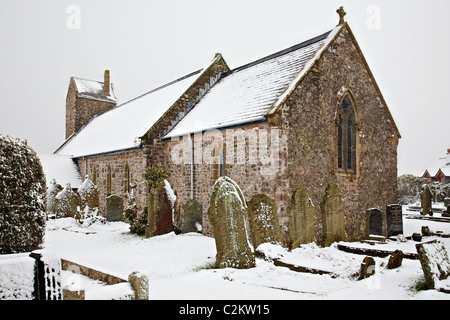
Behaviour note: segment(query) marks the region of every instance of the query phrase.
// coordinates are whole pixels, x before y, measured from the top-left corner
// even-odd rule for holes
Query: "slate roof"
[[[225,74],[178,124],[163,137],[164,139],[175,138],[191,133],[234,126],[246,123],[264,121],[266,115],[276,108],[295,87],[300,79],[336,35],[342,26],[340,26],[319,36],[294,46],[233,70]]]
[[[78,97],[89,99],[116,103],[117,101],[112,83],[110,85],[110,95],[105,95],[104,90],[103,92],[104,83],[102,82],[91,80],[73,77],[78,93]]]

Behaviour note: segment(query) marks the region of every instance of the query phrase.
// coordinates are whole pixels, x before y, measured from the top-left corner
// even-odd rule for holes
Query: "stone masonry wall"
[[[78,163],[82,177],[85,178],[85,173],[89,174],[90,178],[99,188],[99,197],[100,203],[99,212],[105,216],[106,197],[113,194],[124,197],[124,207],[126,207],[129,194],[126,191],[127,177],[126,179],[125,168],[128,162],[131,184],[136,184],[135,193],[137,205],[143,209],[146,205],[146,195],[148,190],[146,185],[144,185],[144,179],[142,176],[147,166],[147,158],[145,155],[145,150],[142,149],[138,150],[113,154],[91,157],[84,159],[78,159]],[[108,172],[108,167],[110,168],[111,178],[111,191],[107,192]]]
[[[99,115],[113,108],[117,104],[96,100],[88,99],[77,97],[77,91],[76,91],[73,78],[70,83],[66,99],[66,139],[70,136],[75,132],[77,132],[92,119],[97,115]]]
[[[385,214],[386,205],[397,202],[397,151],[398,135],[391,117],[354,41],[349,30],[344,28],[335,40],[291,95],[280,110],[286,123],[285,127],[288,134],[289,154],[288,169],[283,179],[289,180],[290,189],[300,186],[306,188],[314,205],[319,210],[316,219],[316,234],[322,239],[322,224],[319,205],[328,182],[336,182],[338,186],[345,203],[345,223],[348,240],[361,239],[365,234],[365,213],[367,208],[378,208]],[[354,100],[357,122],[357,175],[337,173],[337,111],[345,92],[350,92]]]

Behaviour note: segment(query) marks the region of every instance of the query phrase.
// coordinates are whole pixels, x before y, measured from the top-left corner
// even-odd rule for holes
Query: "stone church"
[[[381,92],[353,34],[341,11],[339,24],[328,32],[245,65],[231,70],[220,53],[205,67],[145,93],[125,103],[118,104],[108,70],[102,82],[71,77],[66,102],[66,140],[54,153],[69,156],[76,162],[83,177],[88,175],[100,190],[100,212],[104,212],[106,196],[113,194],[127,198],[133,188],[138,206],[145,207],[147,190],[141,174],[151,165],[167,169],[170,174],[168,180],[176,194],[180,205],[175,214],[174,222],[179,224],[183,204],[192,199],[197,200],[203,207],[203,235],[215,236],[207,214],[212,187],[219,176],[227,176],[238,184],[247,200],[258,194],[264,194],[275,201],[283,240],[289,246],[304,230],[295,230],[293,207],[294,193],[300,188],[304,190],[314,209],[308,226],[317,242],[322,243],[325,222],[321,206],[327,186],[332,182],[336,185],[345,204],[343,227],[347,241],[356,240],[367,236],[366,209],[378,208],[385,214],[386,206],[397,202],[397,150],[400,134]]]

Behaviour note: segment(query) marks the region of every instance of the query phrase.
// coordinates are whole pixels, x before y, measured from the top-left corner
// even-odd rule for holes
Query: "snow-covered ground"
[[[326,248],[321,248],[313,244],[304,245],[290,252],[280,247],[266,246],[265,251],[275,257],[283,257],[283,261],[299,265],[333,272],[333,275],[321,275],[295,272],[283,267],[276,267],[272,262],[257,258],[256,268],[241,270],[228,268],[224,269],[214,269],[216,249],[214,239],[194,233],[178,235],[172,233],[147,239],[129,233],[129,225],[122,222],[112,222],[105,224],[94,224],[86,228],[79,227],[73,218],[66,218],[48,221],[44,247],[65,259],[95,267],[126,279],[131,272],[138,271],[147,273],[149,277],[149,299],[199,299],[203,300],[220,299],[246,300],[281,299],[450,299],[450,294],[441,293],[435,290],[417,290],[416,285],[424,282],[424,276],[419,261],[405,259],[399,268],[391,270],[386,269],[388,258],[376,258],[376,275],[359,281],[353,276],[358,272],[364,256],[338,251],[336,243]],[[406,219],[406,214],[419,214],[408,211],[404,206],[404,232],[406,236],[421,232],[421,226],[429,226],[432,232],[441,231],[450,234],[450,223],[437,222],[422,220]],[[63,271],[63,285],[86,290],[86,299],[109,299],[108,294],[100,295],[99,285]],[[345,243],[354,246],[376,248],[388,250],[400,249],[406,252],[416,253],[415,241],[400,242],[388,240],[388,244],[378,244],[374,246],[360,243]],[[450,239],[440,238],[448,250],[450,246]],[[438,237],[424,237],[422,241],[428,241]]]

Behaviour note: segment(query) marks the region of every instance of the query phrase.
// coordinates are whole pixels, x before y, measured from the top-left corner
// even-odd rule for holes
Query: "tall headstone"
[[[227,177],[220,177],[213,186],[208,213],[209,219],[213,225],[217,252],[216,257],[216,267],[221,268],[225,268],[229,267],[241,269],[250,268],[255,266],[255,260],[253,250],[247,237],[248,233],[246,227],[246,222],[247,208],[245,200],[239,186],[231,179]]]
[[[67,183],[65,188],[58,193],[55,197],[57,201],[57,217],[76,217],[78,212],[78,208],[80,205],[80,197],[77,193],[72,190],[70,183]]]
[[[154,188],[153,186],[147,196],[148,216],[148,225],[146,231],[146,238],[168,233],[174,231],[174,206],[175,200],[172,198],[173,194],[167,189],[165,180],[159,182]]]
[[[314,217],[316,210],[311,201],[306,190],[299,186],[294,192],[292,196],[290,205],[287,209],[289,220],[289,227],[290,247],[295,248],[302,244],[309,243],[315,241]]]
[[[124,208],[123,205],[123,198],[117,195],[112,195],[106,198],[106,217],[107,221],[122,221],[123,219]]]
[[[430,189],[428,185],[424,185],[420,194],[421,202],[421,211],[420,211],[422,215],[428,215],[432,216],[433,215],[432,208],[432,195]]]
[[[78,192],[80,196],[81,202],[81,210],[82,210],[87,206],[92,209],[100,207],[99,206],[99,189],[90,179],[88,175],[87,175],[82,185],[78,188]]]
[[[182,208],[182,222],[181,229],[182,233],[195,232],[202,232],[202,223],[203,213],[202,204],[195,199],[191,199],[184,204]]]
[[[366,211],[367,215],[367,234],[368,236],[373,235],[383,236],[383,214],[380,210],[375,208],[371,208]]]
[[[57,214],[57,202],[56,195],[63,190],[62,186],[59,184],[57,184],[55,179],[51,179],[50,185],[47,191],[47,213],[50,214]]]
[[[253,246],[257,248],[260,244],[268,242],[269,243],[282,245],[282,240],[276,205],[276,202],[265,195],[261,194],[254,196],[247,204],[250,222],[251,234]]]
[[[403,223],[402,206],[397,204],[387,205],[386,209],[387,231],[387,237],[394,236],[401,234],[403,234]]]
[[[446,248],[443,245],[439,240],[433,240],[433,241],[417,244],[416,243],[416,247],[421,265],[423,270],[427,286],[429,289],[433,289],[439,286],[439,281],[447,279],[450,274],[450,262]]]
[[[343,200],[340,194],[338,187],[335,183],[329,183],[327,187],[324,195],[323,200],[320,205],[322,213],[323,225],[323,246],[330,246],[333,242],[342,241],[346,241],[347,237],[345,231],[345,205]]]

